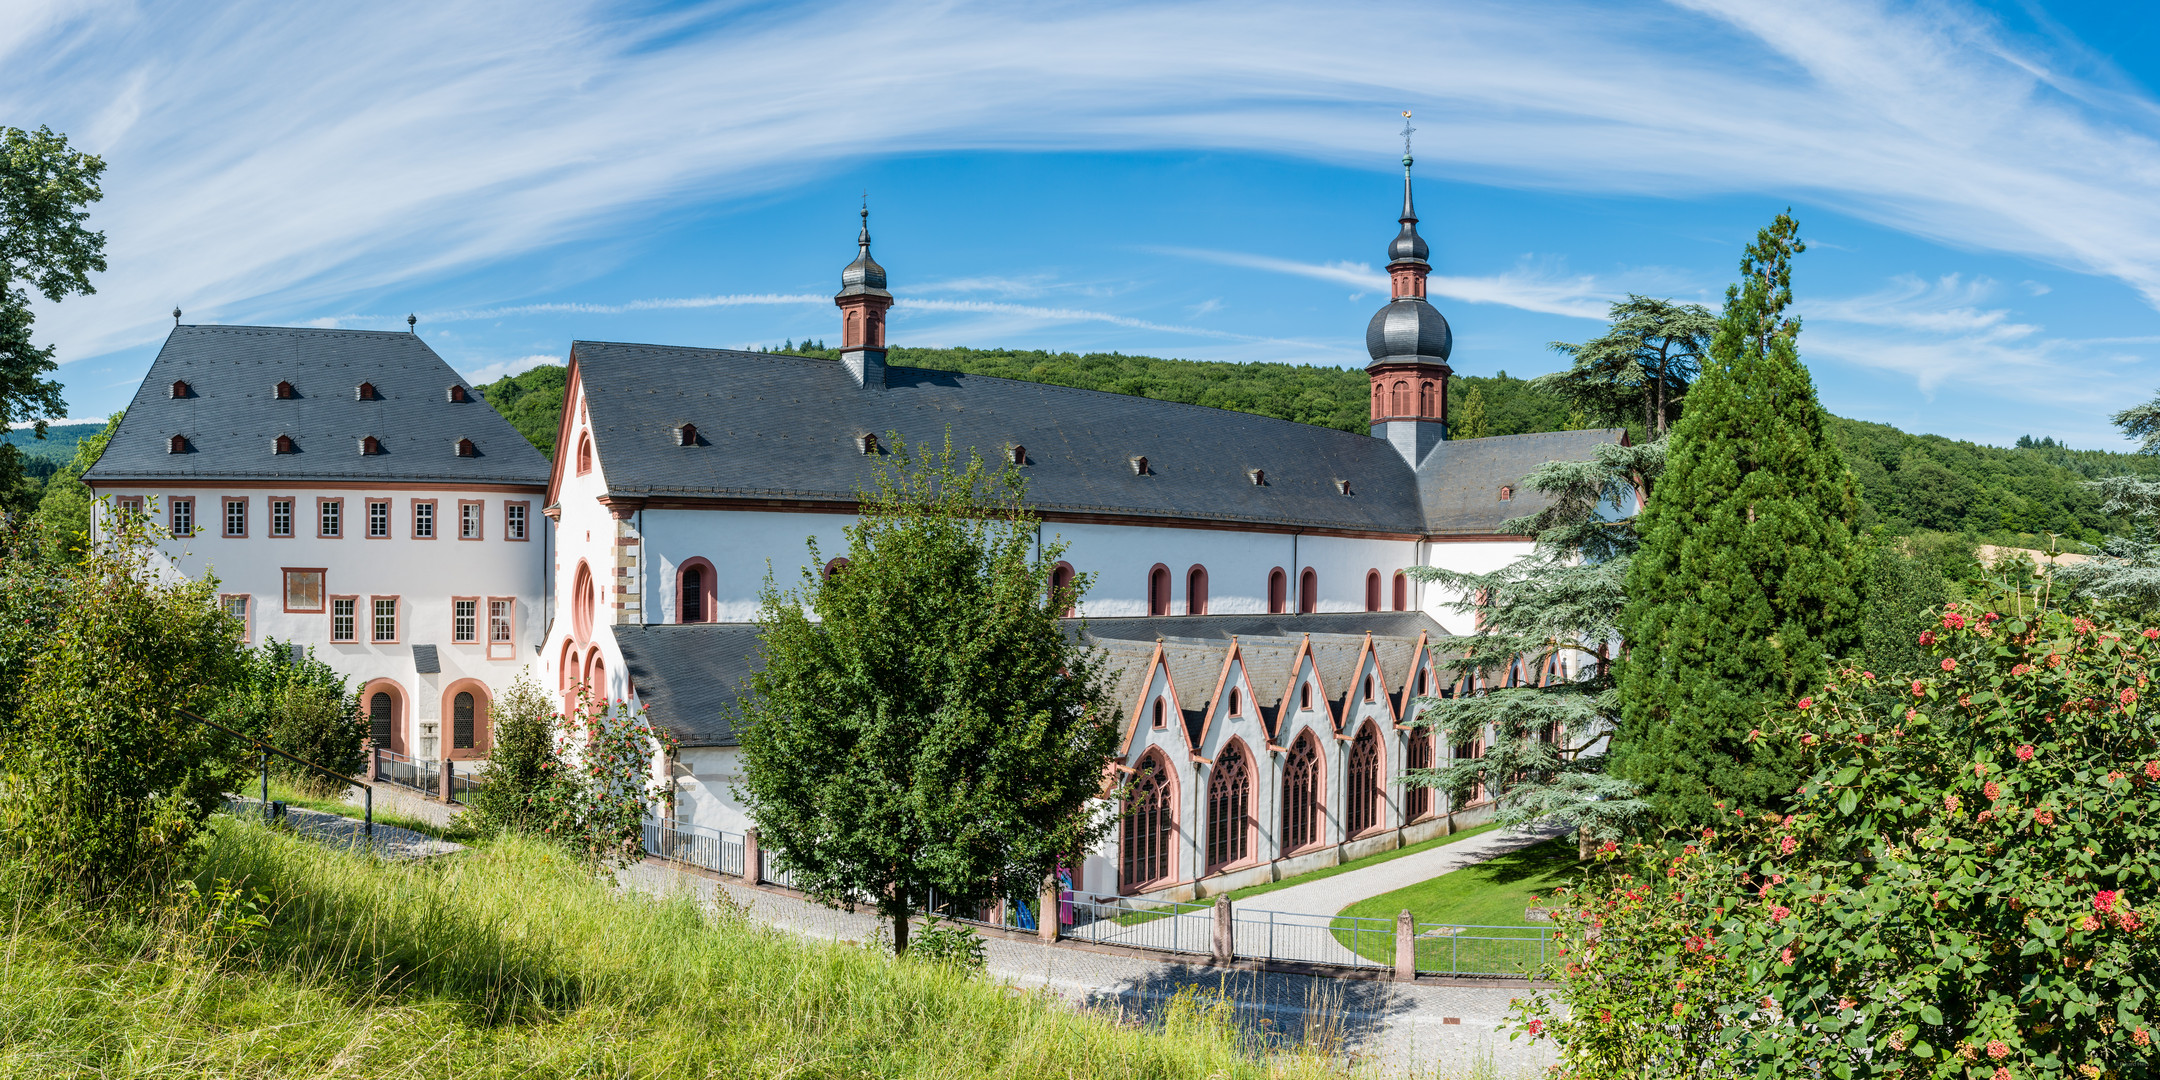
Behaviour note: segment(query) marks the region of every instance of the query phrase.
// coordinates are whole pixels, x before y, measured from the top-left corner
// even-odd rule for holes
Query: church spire
[[[842,272],[842,289],[834,298],[843,315],[841,359],[861,387],[884,387],[886,313],[894,301],[887,288],[886,271],[871,257],[867,202],[865,196],[858,239],[858,256]]]
[[[1388,440],[1414,468],[1425,462],[1433,447],[1446,438],[1446,392],[1453,332],[1442,314],[1426,301],[1429,247],[1416,230],[1418,220],[1412,198],[1409,112],[1404,112],[1404,191],[1399,234],[1389,246],[1391,300],[1374,315],[1367,327],[1367,348],[1372,361],[1367,368],[1371,386],[1371,434]]]
[[[1425,295],[1425,276],[1429,271],[1429,247],[1417,231],[1418,218],[1415,211],[1412,191],[1410,137],[1414,131],[1409,122],[1411,113],[1403,113],[1405,123],[1402,135],[1406,143],[1402,161],[1404,172],[1403,210],[1399,219],[1400,231],[1389,247],[1392,296],[1397,299],[1409,296],[1421,297]]]

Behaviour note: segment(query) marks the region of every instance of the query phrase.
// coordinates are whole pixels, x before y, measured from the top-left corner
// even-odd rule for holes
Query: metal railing
[[[1063,934],[1076,940],[1172,952],[1212,954],[1215,916],[1211,905],[1168,902],[1158,904],[1121,899],[1105,902],[1071,901],[1073,923],[1062,928]]]
[[[1551,929],[1520,927],[1499,927],[1419,923],[1414,941],[1416,971],[1421,974],[1533,976],[1546,964],[1554,936]]]
[[[644,848],[651,855],[703,868],[714,872],[740,877],[745,874],[745,841],[743,836],[682,822],[647,818],[644,822]]]
[[[1317,915],[1266,910],[1249,910],[1233,906],[1233,955],[1243,958],[1362,967],[1391,966],[1395,939],[1395,920]]]
[[[247,735],[188,710],[175,708],[177,714],[247,743],[260,755],[261,798],[262,810],[266,821],[277,811],[268,797],[269,762],[272,756],[279,757],[330,779],[361,788],[364,796],[364,818],[366,834],[372,839],[374,833],[372,815],[373,788],[370,784],[339,773],[272,746],[265,740]]]
[[[372,779],[386,782],[417,791],[433,799],[441,798],[441,762],[435,760],[410,758],[390,750],[377,748],[371,754],[373,760]]]

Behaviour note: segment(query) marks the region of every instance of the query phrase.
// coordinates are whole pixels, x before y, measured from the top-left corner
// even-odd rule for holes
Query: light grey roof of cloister
[[[547,482],[550,464],[419,337],[404,332],[184,324],[173,329],[130,403],[121,425],[87,478],[90,482],[253,480],[431,482],[541,486]],[[361,441],[369,435],[380,441],[381,453],[361,454]],[[459,439],[471,439],[476,455],[462,458],[455,450]],[[292,383],[297,396],[280,400],[275,389],[280,381]],[[292,437],[295,453],[274,452],[279,435]],[[359,400],[358,387],[370,383],[380,399]],[[187,452],[170,453],[173,435],[186,437]],[[466,402],[450,401],[453,384],[467,387]],[[171,394],[176,380],[189,384],[186,397]]]

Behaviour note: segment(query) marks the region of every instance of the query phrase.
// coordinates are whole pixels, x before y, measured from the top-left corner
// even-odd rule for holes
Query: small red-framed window
[[[369,539],[387,539],[392,537],[391,519],[392,515],[392,500],[385,498],[370,498],[365,501],[366,515],[364,534]]]
[[[222,536],[228,538],[245,538],[249,535],[248,520],[249,498],[227,496],[221,498],[221,508]]]
[[[451,610],[451,642],[459,644],[477,644],[481,639],[481,598],[477,596],[452,597]]]
[[[1067,562],[1059,561],[1053,569],[1051,579],[1051,595],[1055,596],[1072,588],[1076,579],[1076,570]],[[1074,617],[1076,610],[1076,604],[1066,604],[1060,614],[1061,617]]]
[[[288,381],[279,381],[274,388],[275,398],[279,400],[292,400],[298,396],[294,385]]]
[[[184,435],[176,434],[169,437],[168,454],[184,454],[190,452],[191,448],[190,442]]]
[[[172,399],[182,399],[190,397],[192,392],[190,384],[183,380],[177,380],[172,383],[170,395]]]
[[[400,606],[401,597],[396,595],[374,595],[369,597],[368,614],[369,642],[376,644],[396,644],[401,642],[402,620]]]
[[[359,449],[362,456],[376,456],[383,453],[381,441],[375,436],[369,435],[361,438]]]
[[[143,497],[139,496],[117,496],[114,500],[114,506],[117,511],[139,515],[143,513],[144,504]]]
[[[1393,577],[1393,611],[1406,611],[1409,607],[1409,579],[1403,571],[1397,571]]]
[[[370,382],[361,382],[356,389],[356,400],[363,401],[373,401],[380,400],[380,395],[375,386]]]
[[[838,557],[829,561],[823,569],[822,576],[828,580],[845,571],[850,564],[850,560],[844,557]]]
[[[239,641],[252,642],[252,625],[253,607],[251,594],[239,593],[237,594],[220,594],[219,600],[221,609],[239,621],[240,629]]]
[[[1156,697],[1152,704],[1152,726],[1156,729],[1164,729],[1167,725],[1167,708],[1164,698]]]
[[[1270,614],[1283,614],[1288,612],[1288,603],[1287,574],[1280,566],[1270,570],[1268,585],[1268,610]]]
[[[591,472],[593,465],[593,452],[590,433],[580,434],[576,456],[576,471],[578,475],[585,475]]]
[[[341,596],[329,597],[330,629],[330,640],[335,643],[353,643],[357,641],[358,614],[359,596]]]
[[[414,499],[412,503],[412,539],[430,540],[437,536],[437,524],[436,517],[437,501],[433,499]]]
[[[515,631],[516,599],[512,597],[487,597],[487,654],[490,659],[515,659]]]
[[[329,539],[340,539],[344,534],[343,498],[317,497],[318,538]]]
[[[175,539],[193,536],[197,527],[194,497],[173,496],[167,498],[168,522],[168,531]]]
[[[280,434],[275,437],[273,454],[286,455],[295,453],[297,449],[295,440],[288,434]]]
[[[1149,616],[1166,616],[1170,614],[1172,583],[1171,574],[1167,566],[1157,563],[1149,570],[1147,599]]]
[[[530,537],[530,501],[506,501],[504,505],[505,519],[505,540],[513,542],[529,541]]]
[[[1382,580],[1379,572],[1376,568],[1368,571],[1365,586],[1365,609],[1369,612],[1377,612],[1382,610]]]
[[[462,500],[458,500],[458,539],[463,540],[471,540],[475,541],[484,539],[484,512],[485,504],[483,500]]]
[[[294,496],[272,496],[268,498],[269,514],[269,527],[267,535],[273,538],[293,538],[296,534],[295,514],[298,501]]]
[[[324,611],[326,568],[288,568],[282,568],[283,586],[283,610],[288,613],[320,613]]]
[[[1308,567],[1302,572],[1299,585],[1298,610],[1301,614],[1316,612],[1319,599],[1319,587],[1317,573],[1313,568]]]
[[[699,623],[717,621],[717,575],[712,563],[701,557],[695,557],[685,560],[678,568],[676,575],[676,622],[681,623]]]
[[[470,458],[478,456],[476,444],[470,438],[459,438],[454,445],[454,452],[457,457]]]
[[[471,399],[466,387],[460,384],[452,384],[447,390],[448,401],[452,403],[466,403]]]
[[[1203,615],[1208,613],[1209,593],[1209,584],[1208,573],[1204,565],[1196,564],[1188,570],[1187,604],[1187,615]]]

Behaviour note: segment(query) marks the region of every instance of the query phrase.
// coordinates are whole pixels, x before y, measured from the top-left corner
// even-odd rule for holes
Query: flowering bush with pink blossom
[[[2151,1036],[2160,1004],[2160,729],[2139,707],[2160,652],[2153,635],[2050,613],[2020,619],[1951,604],[1933,638],[1929,674],[1907,687],[1836,670],[1807,707],[1765,724],[1761,737],[1799,746],[1810,775],[1788,813],[1729,817],[1712,840],[1691,829],[1684,847],[1646,843],[1605,853],[1609,874],[1548,902],[1570,953],[1547,973],[1559,985],[1519,1006],[1561,1049],[1562,1075],[1585,1077],[1708,1075],[1976,1078],[2129,1078],[2160,1074]]]
[[[627,865],[642,856],[642,821],[651,814],[660,796],[654,765],[657,754],[672,753],[677,745],[671,734],[648,723],[643,713],[619,699],[612,704],[580,689],[572,712],[557,715],[552,751],[540,766],[541,778],[527,797],[532,812],[526,818],[538,834],[601,864]]]

